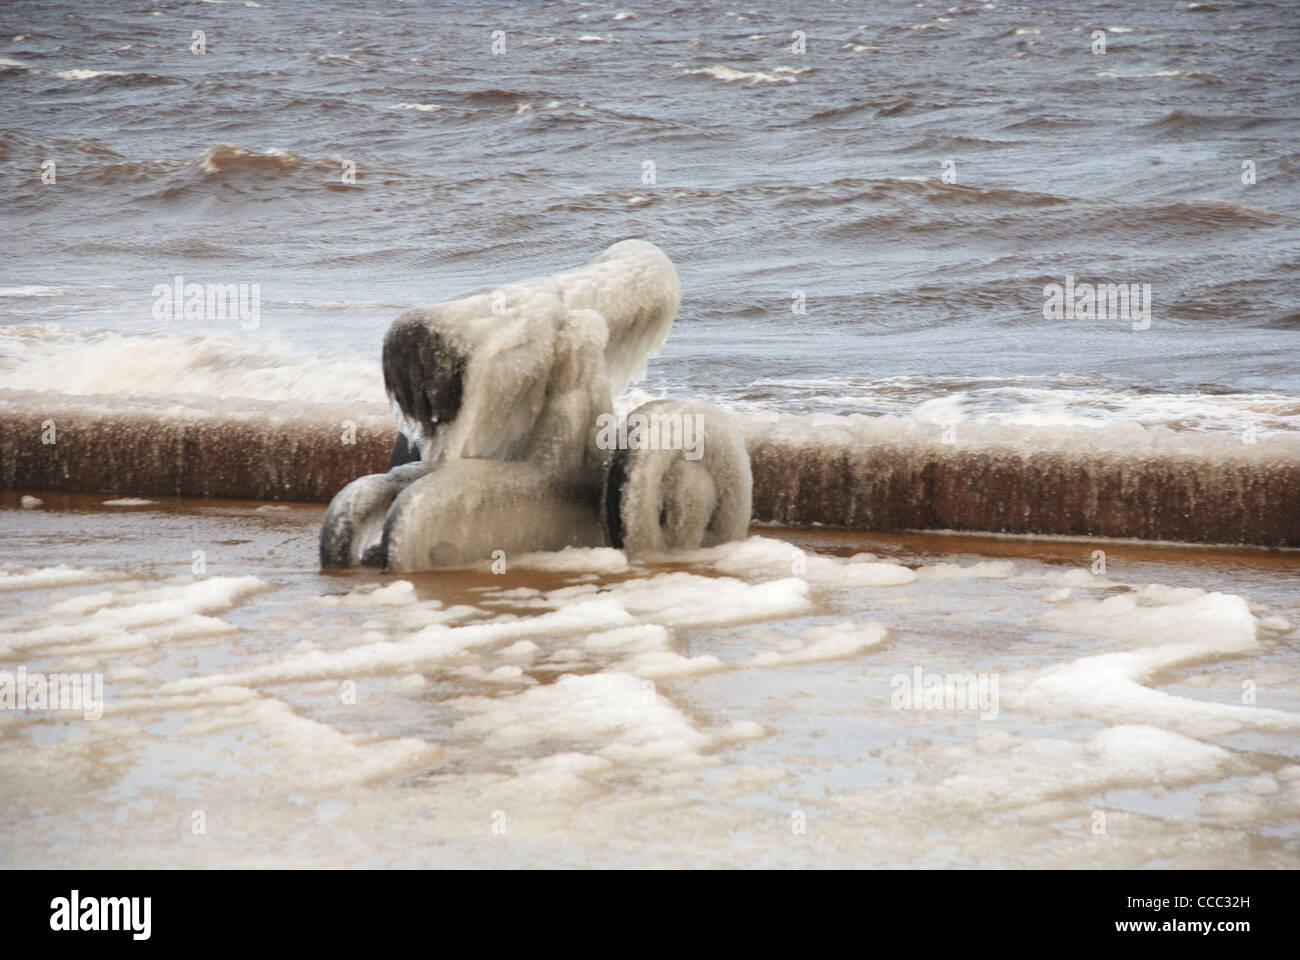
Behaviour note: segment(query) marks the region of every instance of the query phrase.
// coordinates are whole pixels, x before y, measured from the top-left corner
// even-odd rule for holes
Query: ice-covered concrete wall
[[[784,418],[771,422],[751,422],[746,433],[754,473],[754,519],[789,524],[823,523],[860,529],[935,529],[1138,538],[1300,547],[1300,436],[1261,435],[1250,445],[1235,436],[1147,430],[1133,423],[1094,428],[957,425],[951,430],[902,418]]]
[[[361,474],[385,471],[395,432],[392,417],[382,405],[354,405],[262,403],[206,400],[170,404],[155,397],[136,399],[119,396],[77,397],[55,394],[0,391],[0,487],[43,490],[116,492],[123,495],[214,497],[327,502],[347,483]]]
[[[741,421],[753,465],[754,519],[792,525],[819,523],[862,529],[934,529],[1122,537],[1300,547],[1300,436],[1261,433],[1253,445],[1234,437],[1149,430],[1130,424],[1095,429],[958,425],[952,431],[902,418],[783,417]],[[156,398],[74,397],[58,394],[0,391],[0,487],[37,490],[100,491],[126,495],[219,497],[326,502],[351,479],[385,469],[395,429],[387,410],[377,405],[249,404],[205,400],[165,405]]]

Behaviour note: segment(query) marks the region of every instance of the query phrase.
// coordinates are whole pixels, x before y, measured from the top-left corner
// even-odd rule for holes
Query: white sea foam
[[[1122,79],[1162,78],[1167,77],[1190,76],[1190,74],[1180,70],[1167,70],[1145,73],[1139,73],[1119,74],[1107,71],[1095,73],[1098,77]]]
[[[1276,393],[1141,393],[1097,384],[1093,378],[1074,376],[1024,376],[1000,378],[963,378],[960,383],[943,378],[895,377],[766,378],[754,384],[772,393],[784,406],[809,404],[838,413],[886,413],[940,426],[992,424],[1039,426],[1158,428],[1200,431],[1228,431],[1239,434],[1252,423],[1261,438],[1271,431],[1300,431],[1300,398]],[[763,408],[776,403],[764,400]]]
[[[269,697],[250,697],[242,701],[192,719],[177,734],[183,737],[210,736],[222,730],[248,726],[255,727],[264,746],[273,750],[278,776],[308,791],[332,790],[341,786],[385,780],[435,764],[442,753],[436,745],[414,738],[395,738],[372,743],[345,734],[329,725],[297,714],[285,702]]]
[[[342,606],[368,608],[402,606],[415,603],[417,599],[414,586],[410,581],[398,580],[386,586],[364,588],[341,595],[329,595],[318,598],[319,603],[326,606]]]
[[[981,561],[965,566],[955,563],[940,562],[926,565],[917,571],[918,580],[935,580],[970,579],[974,578],[1003,579],[1011,577],[1017,569],[1012,561]]]
[[[86,69],[72,69],[68,70],[58,71],[54,74],[62,79],[73,80],[80,80],[91,79],[103,76],[121,76],[125,75],[122,71],[106,70],[101,71]]]
[[[888,637],[888,630],[880,623],[861,625],[849,622],[842,622],[809,628],[795,637],[780,643],[777,650],[756,654],[748,663],[757,667],[808,663],[852,657],[883,642]]]
[[[534,687],[509,698],[471,697],[452,702],[468,716],[456,725],[456,732],[483,738],[490,747],[520,749],[543,743],[588,743],[595,738],[594,756],[622,764],[662,764],[683,767],[701,766],[708,761],[700,752],[712,742],[708,735],[696,729],[687,717],[663,697],[646,688],[641,680],[626,674],[609,673],[584,676],[565,676],[548,686]]]
[[[628,558],[623,551],[605,547],[597,548],[567,547],[560,551],[525,554],[509,559],[509,567],[559,572],[588,573],[620,573],[629,570]]]
[[[12,297],[16,298],[29,297],[47,297],[71,295],[79,291],[79,288],[44,285],[22,285],[9,287],[0,287],[0,297]]]
[[[727,83],[742,82],[750,84],[763,83],[787,84],[796,82],[792,76],[777,76],[757,71],[745,71],[723,64],[710,67],[684,71],[688,75],[695,75],[706,76]]]
[[[212,615],[233,608],[241,599],[267,588],[268,584],[254,576],[230,577],[214,576],[196,580],[149,588],[127,585],[85,603],[87,611],[65,623],[49,623],[41,613],[20,614],[3,622],[0,649],[9,651],[76,646],[83,650],[101,652],[137,649],[177,639],[216,635],[235,631],[237,627]],[[69,577],[61,582],[84,582]]]
[[[1087,716],[1112,722],[1153,724],[1194,736],[1212,736],[1241,729],[1300,730],[1300,714],[1257,706],[1196,700],[1178,696],[1143,685],[1159,672],[1181,665],[1246,654],[1257,650],[1256,621],[1243,597],[1197,590],[1150,585],[1137,592],[1098,599],[1084,599],[1059,605],[1038,617],[1038,623],[1053,630],[1124,641],[1124,649],[1087,656],[1008,684],[1002,699],[1012,708],[1047,714]]]
[[[1283,710],[1180,697],[1155,686],[1173,671],[1237,659],[1256,679],[1286,687],[1289,674],[1261,671],[1256,619],[1241,596],[1149,584],[1117,594],[1117,581],[1029,560],[922,564],[913,581],[881,584],[868,575],[840,587],[841,571],[880,563],[868,553],[845,559],[805,551],[803,578],[789,575],[793,548],[769,536],[693,554],[690,572],[627,567],[621,551],[569,550],[535,579],[512,561],[510,585],[474,594],[517,612],[493,618],[473,608],[469,622],[402,626],[447,614],[457,593],[427,599],[438,582],[387,578],[318,587],[325,595],[259,605],[266,622],[253,627],[260,577],[247,584],[108,582],[87,591],[85,572],[10,570],[32,590],[57,591],[0,626],[23,641],[6,659],[52,656],[90,670],[112,657],[104,717],[79,738],[24,746],[25,779],[0,778],[0,806],[11,819],[56,797],[93,818],[98,794],[86,791],[109,754],[134,773],[184,785],[201,769],[206,815],[241,829],[211,832],[225,862],[254,857],[291,821],[306,852],[350,837],[370,851],[362,862],[425,862],[438,857],[421,833],[436,817],[439,841],[478,863],[509,836],[511,862],[527,861],[531,843],[618,837],[617,854],[653,862],[726,862],[735,850],[709,838],[742,830],[789,830],[787,791],[803,791],[809,847],[828,862],[905,863],[955,856],[979,863],[1070,865],[1086,853],[1103,865],[1231,862],[1233,846],[1266,823],[1284,827],[1300,808],[1300,772],[1208,740],[1236,730],[1267,738],[1294,736],[1297,717]],[[899,659],[932,658],[931,626],[970,623],[969,644],[944,636],[941,655],[969,670],[990,638],[1023,635],[1013,666],[1001,668],[1001,712],[996,725],[955,714],[889,711],[887,677]],[[149,814],[128,807],[138,863],[170,862]],[[1230,837],[1189,847],[1175,811],[1189,804]],[[157,656],[179,636],[206,655],[180,668]],[[878,783],[844,775],[866,752],[892,772]],[[1098,807],[1107,815],[1106,845],[1083,850]],[[1039,583],[1079,592],[1048,609],[1036,598]],[[1116,796],[1150,792],[1141,810],[1164,808],[1160,816],[1130,813]],[[208,617],[227,632],[185,634],[186,616]],[[1291,620],[1272,613],[1267,636],[1281,637]],[[554,573],[592,580],[544,590]],[[923,584],[963,579],[960,597]],[[219,612],[239,607],[247,638]],[[879,602],[921,595],[931,609]],[[284,628],[300,633],[290,647],[279,642]]]
[[[57,383],[60,392],[75,395],[114,394],[168,397],[192,396],[309,402],[366,402],[388,407],[378,362],[323,360],[300,353],[283,343],[258,343],[223,334],[156,336],[29,326],[0,330],[0,389],[42,391]]]
[[[49,587],[96,583],[121,578],[121,574],[98,568],[79,568],[66,565],[37,569],[18,569],[0,570],[0,591],[28,590]]]
[[[207,687],[291,682],[373,675],[404,675],[460,658],[468,651],[509,640],[511,644],[526,638],[603,629],[635,622],[623,606],[608,597],[577,602],[537,617],[513,618],[454,627],[436,623],[398,641],[379,640],[336,651],[311,650],[233,674],[186,679],[171,686],[179,693]]]
[[[629,614],[647,622],[670,626],[692,627],[727,624],[801,613],[810,608],[807,582],[794,576],[753,585],[732,577],[709,577],[683,572],[672,572],[614,583],[601,587],[586,585],[552,590],[528,602],[532,606],[564,610],[577,599],[587,596],[614,603]]]
[[[1267,444],[1278,436],[1300,432],[1300,398],[1276,393],[1227,394],[1137,393],[1060,377],[989,378],[981,385],[957,389],[945,378],[767,378],[756,381],[750,391],[768,395],[766,399],[737,401],[720,395],[710,401],[756,417],[791,408],[847,414],[887,414],[936,427],[999,426],[1083,427],[1136,433],[1151,429],[1242,434],[1250,427],[1257,442]],[[387,403],[378,361],[314,357],[282,341],[256,342],[221,333],[157,336],[39,326],[13,326],[0,329],[0,389],[45,390],[56,383],[61,393],[228,397],[311,403]],[[27,286],[0,288],[0,296],[33,297],[83,296],[94,291],[69,287]],[[385,304],[315,301],[285,301],[319,310],[373,309]],[[645,389],[633,389],[617,405],[623,411],[655,397]],[[635,205],[651,199],[631,194],[627,202]]]
[[[752,535],[748,540],[723,544],[716,547],[676,555],[675,559],[685,562],[707,565],[723,573],[746,577],[763,576],[787,577],[793,575],[819,587],[840,587],[893,586],[910,583],[917,579],[917,572],[899,564],[879,562],[873,556],[856,556],[849,558],[829,557],[803,551],[784,541]]]

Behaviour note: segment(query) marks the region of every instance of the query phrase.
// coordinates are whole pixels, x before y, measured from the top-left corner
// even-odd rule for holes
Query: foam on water
[[[1175,431],[1243,434],[1248,428],[1256,439],[1300,432],[1300,398],[1275,392],[1235,393],[1139,392],[1080,376],[972,378],[912,377],[761,378],[743,390],[702,387],[708,401],[740,413],[881,414],[905,417],[934,427],[994,425],[1055,426],[1118,430],[1161,428]],[[336,360],[313,355],[284,341],[256,342],[232,333],[206,332],[183,335],[135,334],[47,325],[13,325],[0,329],[0,389],[39,391],[54,389],[67,394],[238,397],[301,403],[386,403],[377,345],[370,355]],[[88,295],[46,287],[0,290],[0,296],[62,297]],[[380,310],[386,305],[298,301],[294,309]],[[658,395],[634,386],[620,398],[620,411],[653,399]],[[397,305],[385,309],[397,316]]]
[[[203,333],[180,336],[126,334],[108,331],[80,331],[50,325],[7,327],[0,331],[0,389],[58,392],[71,395],[196,396],[207,398],[249,398],[265,401],[387,404],[376,352],[374,360],[322,360],[300,352],[283,343],[256,343],[231,334]]]
[[[58,612],[75,614],[69,623],[49,623],[44,611],[35,611],[4,618],[0,648],[8,659],[37,650],[76,648],[78,653],[93,651],[100,654],[146,647],[173,640],[233,632],[237,628],[211,614],[223,612],[251,593],[268,588],[267,584],[254,576],[236,577],[212,577],[188,583],[144,588],[139,583],[128,583],[112,591],[71,599],[53,608]],[[71,581],[59,579],[56,571],[46,571],[43,583]],[[27,576],[40,579],[42,571]]]
[[[102,570],[77,568],[65,565],[38,569],[0,570],[0,590],[6,591],[17,590],[27,590],[44,587],[62,586],[76,584],[96,583],[106,579],[117,579],[118,575]]]
[[[80,68],[60,71],[57,71],[54,75],[62,79],[77,81],[105,77],[124,76],[124,72],[108,70],[103,71]]]
[[[1039,625],[1071,633],[1123,641],[1123,651],[1099,653],[1044,671],[1041,675],[1018,679],[1006,689],[1010,702],[1022,709],[1050,714],[1082,713],[1111,722],[1151,723],[1197,736],[1210,736],[1243,729],[1300,730],[1300,715],[1256,706],[1200,701],[1149,688],[1143,683],[1160,672],[1183,664],[1260,651],[1256,636],[1257,622],[1243,597],[1149,584],[1137,593],[1062,603],[1036,620]]]
[[[135,838],[129,849],[78,840],[98,864],[278,862],[322,865],[342,855],[362,864],[499,863],[912,864],[1295,865],[1300,772],[1292,754],[1300,699],[1293,649],[1300,607],[1248,602],[1241,594],[1135,581],[1117,571],[1140,569],[1113,557],[1108,577],[1089,573],[1089,551],[1080,545],[1076,567],[980,556],[881,559],[880,548],[829,552],[771,536],[674,557],[669,568],[603,547],[521,559],[504,578],[475,569],[408,577],[307,577],[267,563],[263,544],[251,540],[234,576],[191,577],[92,566],[7,569],[0,582],[18,606],[4,620],[6,669],[105,671],[104,719],[90,723],[4,709],[0,768],[24,774],[0,777],[4,835],[45,838],[4,847],[5,863],[76,854],[59,830],[18,831],[32,822],[112,822]],[[998,713],[892,708],[897,678],[919,668],[960,687],[962,674],[999,678]],[[312,522],[248,511],[218,523],[298,524],[309,556]],[[207,845],[176,839],[175,818],[206,810]],[[230,538],[197,514],[180,542],[158,541],[164,554],[193,540]],[[63,516],[59,502],[39,516],[13,509],[16,521],[47,524]],[[77,536],[120,521],[89,513],[76,520]],[[1258,704],[1238,702],[1243,671],[1258,684]],[[791,844],[790,810],[804,812],[807,830]],[[1090,831],[1097,809],[1108,816],[1103,840]],[[1265,824],[1281,841],[1258,842]]]
[[[747,83],[765,83],[786,84],[796,82],[795,78],[790,76],[777,76],[759,71],[744,71],[725,64],[720,64],[705,68],[686,70],[684,74],[706,76],[727,83],[733,83],[740,81]]]

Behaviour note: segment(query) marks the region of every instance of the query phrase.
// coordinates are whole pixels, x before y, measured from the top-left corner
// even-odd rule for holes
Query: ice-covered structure
[[[608,442],[615,395],[644,373],[647,359],[664,343],[680,302],[680,286],[673,264],[654,244],[632,239],[612,245],[591,263],[556,275],[487,289],[401,315],[387,333],[382,354],[385,383],[400,430],[387,473],[359,477],[335,496],[322,523],[320,558],[326,568],[364,564],[402,571],[471,562],[492,556],[614,543],[635,552],[703,546],[745,536],[751,506],[750,471],[744,440],[720,412],[700,406],[659,402],[632,413],[650,423],[676,425],[670,440],[681,440],[683,419],[701,432],[697,451],[636,436],[631,450]]]
[[[752,508],[752,474],[744,438],[723,413],[707,405],[657,399],[628,413],[627,422],[659,430],[658,442],[618,444],[606,472],[601,512],[610,544],[635,555],[712,546],[746,536]],[[684,443],[663,442],[664,436],[670,433]]]

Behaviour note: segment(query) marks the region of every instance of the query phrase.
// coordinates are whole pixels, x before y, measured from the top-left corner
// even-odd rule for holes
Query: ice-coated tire
[[[627,415],[630,424],[639,416],[642,423],[659,425],[659,448],[637,447],[631,428],[626,435],[629,443],[614,452],[605,477],[602,518],[610,543],[634,556],[710,546],[746,537],[752,507],[752,480],[749,458],[741,435],[721,411],[707,405],[660,399],[641,406]],[[695,450],[668,443],[668,437],[692,438],[699,442]],[[693,427],[677,431],[676,424],[685,424],[690,417]]]

